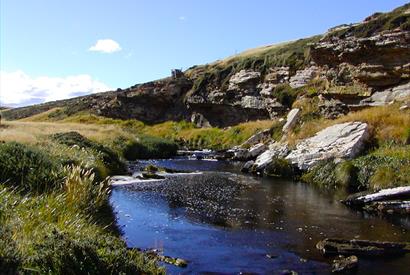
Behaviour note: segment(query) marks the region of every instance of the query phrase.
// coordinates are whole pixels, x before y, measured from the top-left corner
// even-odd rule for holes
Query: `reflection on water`
[[[294,270],[302,274],[326,274],[330,272],[329,263],[332,259],[325,259],[315,250],[315,244],[324,237],[353,238],[392,241],[410,241],[410,223],[408,218],[393,218],[389,220],[353,211],[340,204],[333,194],[322,192],[302,183],[294,183],[282,180],[257,178],[238,174],[239,166],[225,162],[217,162],[186,160],[154,160],[157,165],[180,170],[191,170],[210,171],[200,175],[187,175],[170,180],[165,192],[154,190],[142,190],[135,187],[115,187],[111,200],[117,212],[118,220],[123,229],[128,245],[143,248],[163,248],[166,255],[184,258],[190,261],[188,268],[182,269],[167,265],[167,271],[171,273],[231,273],[248,272],[274,274],[286,269]],[[360,274],[408,274],[410,270],[410,257],[406,256],[395,260],[373,260],[360,259]],[[210,190],[211,196],[194,188],[213,189],[209,186],[234,186],[235,183],[247,187],[232,191],[232,197],[227,198],[220,194],[224,189]],[[211,202],[212,208],[203,207],[200,201]],[[175,190],[184,195],[175,202]],[[211,216],[218,216],[217,225],[210,223],[216,220]],[[274,255],[273,259],[266,258],[266,254]],[[183,189],[174,189],[177,185]],[[170,195],[169,189],[174,192]]]

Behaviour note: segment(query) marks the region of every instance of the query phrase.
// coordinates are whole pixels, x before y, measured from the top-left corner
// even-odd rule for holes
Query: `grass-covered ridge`
[[[406,4],[402,6],[393,10],[393,11],[386,13],[376,13],[371,16],[364,22],[337,30],[331,32],[327,34],[328,37],[332,36],[336,36],[342,38],[348,36],[363,37],[367,37],[386,30],[393,30],[397,28],[402,30],[409,31],[410,29],[410,4]]]
[[[289,67],[291,72],[294,72],[311,61],[310,54],[310,43],[318,42],[322,36],[318,35],[312,37],[284,43],[259,48],[247,51],[223,60],[220,60],[210,64],[199,66],[194,66],[186,71],[186,75],[194,80],[193,88],[188,94],[188,96],[216,88],[219,88],[223,91],[228,88],[228,81],[231,76],[243,69],[251,69],[261,72],[262,78],[269,73],[269,69],[273,67],[278,67],[285,66]]]

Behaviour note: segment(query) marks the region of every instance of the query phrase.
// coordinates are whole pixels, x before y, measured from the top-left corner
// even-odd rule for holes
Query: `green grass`
[[[139,251],[127,249],[125,242],[119,236],[115,223],[114,215],[108,200],[110,191],[107,181],[97,182],[91,169],[84,169],[78,166],[66,166],[60,170],[62,176],[59,181],[54,182],[42,190],[38,188],[30,188],[43,184],[44,176],[27,174],[26,169],[17,169],[10,175],[2,172],[0,182],[8,182],[0,184],[0,270],[13,274],[18,273],[51,274],[126,274],[151,273],[155,274],[163,272],[152,261],[148,261]],[[9,153],[11,148],[18,148],[20,165],[50,175],[59,164],[53,157],[44,153],[38,153],[38,149],[15,143],[5,143],[0,146],[0,153]],[[13,160],[5,163],[1,157],[0,162],[1,170],[11,171],[16,164]],[[53,163],[42,161],[42,158],[53,159]]]
[[[367,37],[386,30],[393,30],[399,28],[402,30],[410,30],[410,14],[403,14],[410,8],[410,4],[406,4],[388,13],[381,13],[373,20],[361,24],[337,31],[332,32],[327,36],[334,36],[343,37],[348,35],[352,35],[358,37]]]
[[[410,184],[410,145],[386,145],[382,147],[377,148],[365,155],[356,158],[350,161],[347,161],[336,164],[331,161],[327,161],[320,163],[304,174],[302,175],[301,179],[308,183],[314,184],[322,188],[329,189],[336,189],[341,188],[351,192],[355,192],[365,190],[376,190],[400,186],[406,186]]]
[[[133,135],[138,138],[133,140],[123,134],[116,138],[116,141],[111,142],[110,146],[117,148],[118,152],[132,151],[132,147],[138,147],[140,143],[146,143],[148,148],[153,141],[158,141],[158,147],[165,143],[169,145],[169,150],[164,150],[167,154],[161,157],[169,157],[168,152],[173,150],[175,145],[168,143],[171,141],[180,145],[192,148],[200,148],[223,149],[238,145],[242,143],[247,139],[258,131],[273,128],[277,138],[280,134],[279,127],[282,125],[276,120],[270,120],[254,121],[243,123],[224,129],[214,127],[210,128],[198,128],[192,123],[185,121],[169,121],[153,125],[146,125],[141,122],[134,120],[122,120],[107,118],[90,114],[82,113],[69,117],[57,123],[63,126],[72,123],[106,127],[111,126],[121,130],[122,132]],[[163,139],[151,139],[146,137],[149,136]],[[131,159],[135,158],[127,154],[126,158]],[[153,157],[148,154],[145,158]],[[34,118],[37,122],[38,117]],[[118,145],[123,144],[123,146]]]
[[[58,186],[63,177],[61,171],[61,166],[57,159],[44,153],[37,148],[13,142],[9,143],[0,143],[0,182],[6,185],[16,186],[23,191],[42,192],[54,189],[57,184]]]
[[[261,72],[263,78],[268,73],[270,68],[280,66],[289,66],[291,71],[295,71],[305,65],[309,64],[310,60],[310,43],[318,42],[321,36],[320,35],[281,44],[277,45],[273,45],[252,50],[243,53],[214,63],[202,66],[196,66],[186,71],[186,75],[190,76],[194,81],[193,87],[187,96],[199,93],[203,93],[209,88],[220,87],[222,91],[226,90],[228,86],[228,81],[231,76],[243,69],[251,69]]]

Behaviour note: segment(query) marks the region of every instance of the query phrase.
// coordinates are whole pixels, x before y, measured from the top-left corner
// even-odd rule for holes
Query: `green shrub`
[[[97,169],[99,180],[111,174],[120,174],[125,172],[126,170],[124,163],[120,159],[117,153],[105,146],[91,140],[74,131],[70,131],[72,132],[58,133],[51,136],[53,140],[59,143],[70,147],[77,146],[80,148],[90,149],[96,152],[96,154],[99,154],[104,165],[109,171],[106,172],[101,169]],[[69,159],[66,164],[71,164]],[[77,165],[80,163],[72,163]]]
[[[357,191],[361,189],[359,184],[357,178],[358,169],[355,167],[351,161],[343,161],[336,166],[335,173],[335,179],[339,186],[342,186],[353,192]]]
[[[176,155],[178,149],[178,145],[174,142],[161,138],[155,137],[143,136],[137,140],[125,142],[122,146],[123,156],[128,160],[144,159],[157,158],[169,158]]]
[[[299,91],[295,89],[292,89],[288,84],[280,84],[274,88],[273,94],[281,104],[289,108],[291,108],[293,103],[296,99],[297,95]]]
[[[39,192],[48,191],[53,189],[60,184],[63,176],[61,172],[62,167],[59,161],[33,147],[13,142],[8,143],[0,143],[0,181],[9,185],[15,186],[22,190]]]
[[[342,188],[348,191],[356,192],[364,189],[359,183],[357,179],[357,169],[352,162],[348,161],[344,161],[339,163],[335,163],[332,159],[327,161],[323,161],[319,163],[309,170],[302,175],[301,180],[308,183],[313,184],[325,189],[335,189]]]

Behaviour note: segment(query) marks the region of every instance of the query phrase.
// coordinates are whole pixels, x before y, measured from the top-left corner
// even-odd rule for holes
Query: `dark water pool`
[[[330,274],[330,263],[332,259],[321,256],[315,248],[315,244],[324,237],[354,238],[389,241],[410,241],[410,218],[391,218],[371,216],[348,209],[340,203],[337,194],[320,191],[309,185],[274,179],[265,179],[242,175],[238,171],[241,166],[233,163],[177,159],[152,161],[157,165],[180,170],[195,170],[204,171],[203,175],[186,175],[171,179],[182,186],[203,184],[209,188],[209,182],[246,184],[247,188],[235,193],[235,197],[226,205],[216,207],[228,207],[237,211],[238,215],[232,218],[232,212],[215,225],[206,215],[196,215],[201,210],[192,211],[197,206],[184,206],[153,190],[143,190],[130,186],[119,186],[114,188],[111,199],[128,245],[141,248],[160,248],[164,250],[164,255],[183,258],[189,261],[187,269],[166,265],[167,272],[171,274],[236,274],[240,273],[279,274],[284,270],[293,270],[301,274]],[[410,255],[394,259],[360,259],[358,274],[410,274]],[[274,255],[267,259],[266,254]]]

